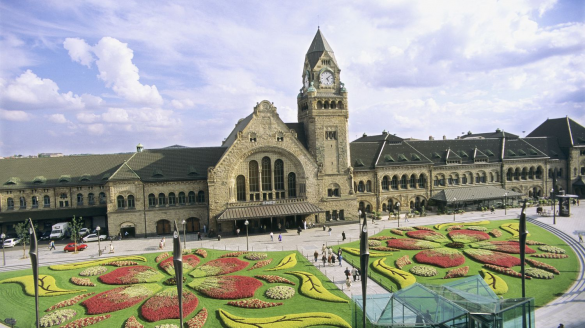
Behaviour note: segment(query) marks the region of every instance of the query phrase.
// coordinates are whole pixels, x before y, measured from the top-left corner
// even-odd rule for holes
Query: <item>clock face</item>
[[[304,78],[304,84],[305,88],[307,88],[308,90],[309,84],[309,78],[307,73]]]
[[[328,71],[324,71],[326,72],[321,73],[320,78],[320,84],[325,86],[329,86],[333,85],[334,81],[334,78],[332,73]]]

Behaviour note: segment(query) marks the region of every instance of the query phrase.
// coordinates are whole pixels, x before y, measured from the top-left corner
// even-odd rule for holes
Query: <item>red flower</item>
[[[263,285],[261,281],[251,277],[241,276],[214,276],[201,279],[197,279],[188,285],[203,294],[210,297],[218,299],[236,299],[253,297],[255,291]]]
[[[208,262],[194,270],[194,271],[189,274],[194,277],[202,277],[209,276],[222,275],[232,273],[244,269],[249,263],[241,260],[237,258],[220,258]]]
[[[178,303],[178,294],[176,288],[170,288],[156,294],[144,303],[141,308],[141,314],[147,321],[152,322],[167,319],[178,319],[180,313]],[[188,291],[183,291],[183,317],[188,316],[198,305],[198,299],[194,294]]]
[[[192,255],[185,255],[182,257],[183,261],[183,269],[186,270],[190,270],[192,269],[199,264],[200,260],[198,256]],[[159,267],[168,273],[172,275],[174,275],[174,264],[173,259],[174,258],[170,257],[166,259],[159,263]]]
[[[465,258],[459,251],[455,249],[445,248],[441,248],[435,249],[424,250],[416,254],[414,258],[417,262],[422,263],[435,265],[444,268],[455,267],[461,265],[465,262]]]

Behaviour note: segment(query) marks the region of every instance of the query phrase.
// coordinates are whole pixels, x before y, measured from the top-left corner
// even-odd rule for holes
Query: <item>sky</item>
[[[585,1],[570,0],[352,1],[198,1],[68,0],[22,1],[0,0],[0,156],[33,155],[43,152],[74,154],[132,152],[140,142],[149,150],[177,144],[190,147],[219,147],[239,119],[249,115],[258,101],[270,100],[284,122],[297,122],[296,98],[301,87],[304,56],[319,27],[333,49],[349,96],[349,140],[386,131],[404,138],[455,138],[466,132],[480,133],[501,130],[524,136],[547,119],[568,116],[585,126]]]

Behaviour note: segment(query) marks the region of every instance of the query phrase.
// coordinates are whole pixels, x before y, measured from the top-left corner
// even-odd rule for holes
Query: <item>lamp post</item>
[[[101,228],[102,227],[98,226],[96,228],[98,239],[98,256],[101,256],[102,252],[101,247],[100,236],[100,232]]]
[[[360,231],[361,229],[361,219],[362,213],[361,209],[359,210],[358,211],[358,227]]]
[[[39,302],[38,298],[39,294],[38,277],[39,279],[38,268],[39,263],[38,258],[38,250],[36,233],[32,221],[29,217],[29,222],[30,226],[29,230],[30,236],[30,242],[29,253],[31,261],[31,264],[33,272],[33,278],[35,297],[36,322],[36,327],[38,328],[40,327],[39,312]]]
[[[453,199],[453,221],[457,220],[456,219],[455,217],[456,213],[455,207],[456,201],[458,199],[454,198]]]
[[[249,222],[246,218],[246,221],[244,223],[246,227],[246,237],[247,251],[249,251],[248,233],[248,230]]]
[[[183,220],[182,223],[183,227],[184,239],[184,247],[182,248],[186,249],[186,228],[185,230],[186,224],[186,220]]]
[[[400,227],[400,204],[401,206],[400,202],[398,202],[396,203],[397,213],[397,227]]]
[[[5,257],[5,250],[4,245],[5,237],[6,237],[5,233],[2,233],[0,236],[2,240],[3,259],[3,266],[6,266]]]
[[[363,307],[363,327],[366,328],[367,319],[366,318],[367,311],[366,310],[367,286],[367,273],[369,261],[369,253],[368,234],[367,223],[365,220],[360,233],[361,234],[360,243],[360,255],[361,283],[362,287]]]
[[[505,211],[505,215],[507,215],[507,192],[504,194],[505,198],[504,205]]]
[[[557,225],[556,224],[556,195],[557,191],[556,180],[558,172],[556,167],[553,172],[553,188],[552,192],[553,204],[553,224]]]
[[[183,268],[182,251],[180,243],[180,236],[177,227],[176,221],[174,221],[173,244],[173,261],[175,273],[175,277],[177,285],[177,290],[179,310],[180,327],[183,327]]]

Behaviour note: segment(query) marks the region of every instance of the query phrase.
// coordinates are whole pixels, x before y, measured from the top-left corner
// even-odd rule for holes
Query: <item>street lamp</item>
[[[369,257],[370,257],[369,251],[368,234],[367,223],[365,220],[360,233],[360,263],[361,279],[363,303],[362,305],[363,309],[363,327],[366,328],[366,312],[367,286]]]
[[[184,220],[182,221],[184,236],[184,247],[182,248],[186,249],[186,230],[185,228],[186,224],[186,220]]]
[[[360,231],[361,229],[361,220],[362,212],[360,208],[358,211],[358,227]]]
[[[397,213],[397,226],[400,227],[400,204],[401,206],[400,202],[398,202],[396,203]]]
[[[39,312],[39,288],[38,284],[39,280],[38,265],[39,265],[38,254],[38,248],[37,241],[36,232],[34,228],[32,220],[29,218],[28,220],[30,225],[29,229],[30,237],[30,242],[29,253],[31,261],[31,264],[33,272],[33,278],[35,297],[36,322],[36,327],[38,328],[40,327]]]
[[[99,226],[97,226],[95,230],[97,231],[98,241],[98,256],[101,256],[102,252],[101,247],[100,237],[100,233],[101,227]]]
[[[453,198],[453,215],[454,215],[453,219],[455,222],[455,217],[456,213],[455,206],[456,198]]]
[[[2,233],[0,236],[2,240],[3,259],[3,266],[6,266],[5,257],[5,250],[4,245],[5,237],[6,237],[5,233]]]
[[[247,251],[249,251],[248,235],[248,228],[249,222],[246,218],[246,221],[244,223],[246,227],[246,239],[247,247]]]
[[[507,215],[507,192],[504,194],[505,198],[504,205],[505,211],[505,215]]]

